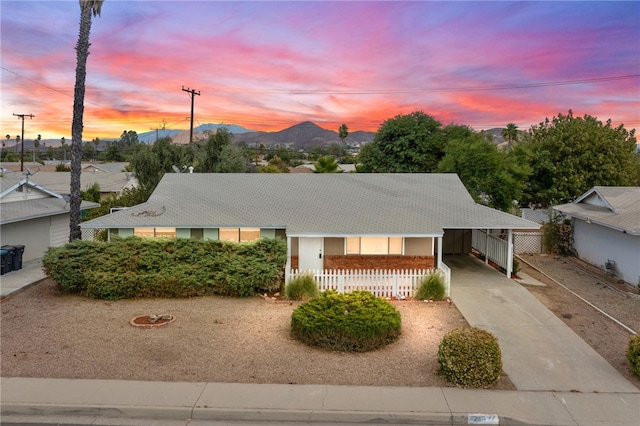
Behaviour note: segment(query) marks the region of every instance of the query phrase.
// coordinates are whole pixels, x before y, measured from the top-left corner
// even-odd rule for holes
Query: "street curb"
[[[359,411],[315,410],[289,410],[241,409],[192,407],[146,407],[124,406],[105,406],[30,404],[3,403],[0,412],[5,422],[8,420],[6,416],[35,419],[50,419],[67,417],[80,418],[84,421],[116,419],[195,421],[212,421],[263,422],[282,423],[287,422],[300,423],[393,424],[454,425],[513,425],[522,423],[499,418],[498,414],[446,413],[389,412],[376,411],[372,412]]]

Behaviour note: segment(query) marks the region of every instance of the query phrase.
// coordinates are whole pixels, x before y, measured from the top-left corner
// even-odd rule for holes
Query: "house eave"
[[[632,229],[628,229],[609,224],[600,220],[592,218],[588,216],[574,213],[565,213],[570,215],[573,219],[578,219],[588,224],[598,225],[604,227],[620,232],[624,234],[635,236],[640,236],[640,230]]]

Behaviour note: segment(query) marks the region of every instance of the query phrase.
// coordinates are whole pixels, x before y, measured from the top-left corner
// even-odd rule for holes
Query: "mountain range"
[[[312,146],[325,146],[341,142],[338,132],[322,128],[309,120],[279,131],[269,132],[249,130],[237,125],[215,124],[204,124],[194,128],[193,141],[202,140],[206,138],[205,132],[215,130],[224,126],[233,135],[235,143],[244,143],[248,145],[287,146],[294,148],[306,148]],[[373,141],[376,132],[356,131],[349,133],[344,142],[349,145],[359,146]],[[157,137],[171,137],[173,142],[177,144],[185,144],[189,142],[189,131],[161,129],[157,131]],[[156,130],[138,134],[138,138],[141,142],[150,143],[156,140]]]

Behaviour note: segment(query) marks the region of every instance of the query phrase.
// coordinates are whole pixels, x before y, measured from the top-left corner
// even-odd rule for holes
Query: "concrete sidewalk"
[[[639,391],[602,357],[541,303],[525,288],[472,256],[448,257],[445,262],[452,268],[452,281],[451,298],[470,325],[487,330],[497,337],[502,351],[503,368],[516,388],[521,391],[631,392]]]
[[[591,425],[626,426],[637,425],[640,412],[640,393],[622,394],[472,390],[445,388],[369,387],[312,385],[273,385],[202,383],[135,382],[127,381],[12,378],[2,378],[2,409],[3,421],[34,416],[53,419],[59,416],[76,416],[85,420],[112,418],[144,419],[241,421],[245,422],[346,423],[424,424],[437,425],[486,424],[515,425]]]
[[[46,276],[42,269],[41,259],[38,259],[23,263],[22,269],[10,272],[0,276],[0,296],[5,297],[23,290],[24,289],[43,280]]]

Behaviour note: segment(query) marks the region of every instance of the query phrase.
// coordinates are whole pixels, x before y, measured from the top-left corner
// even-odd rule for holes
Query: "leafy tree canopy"
[[[337,168],[339,167],[335,157],[331,156],[321,156],[317,161],[313,163],[315,169],[314,173],[339,173],[342,171]]]
[[[444,141],[441,123],[423,112],[418,111],[407,115],[399,115],[384,122],[377,132],[373,142],[364,146],[359,156],[360,164],[359,171],[371,173],[408,173],[431,172],[435,171],[440,160],[444,156],[443,147]]]
[[[526,178],[530,172],[527,164],[522,165],[517,158],[517,153],[498,150],[488,134],[474,132],[465,126],[457,126],[456,130],[452,126],[448,126],[453,139],[448,139],[445,149],[445,155],[438,166],[438,172],[457,174],[475,201],[501,210],[508,211],[513,207],[514,202],[520,199]]]
[[[622,124],[613,128],[609,119],[605,124],[590,115],[575,117],[570,109],[567,115],[561,114],[532,127],[524,137],[532,172],[524,191],[522,204],[543,207],[570,202],[594,186],[630,186],[635,184],[640,174],[640,158],[636,154],[636,145],[635,130],[627,131]]]

